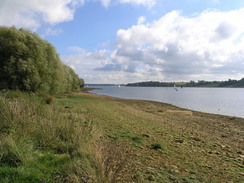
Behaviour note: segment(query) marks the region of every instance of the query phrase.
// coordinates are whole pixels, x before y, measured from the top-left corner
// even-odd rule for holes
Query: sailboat
[[[174,84],[174,88],[177,92],[178,90]]]

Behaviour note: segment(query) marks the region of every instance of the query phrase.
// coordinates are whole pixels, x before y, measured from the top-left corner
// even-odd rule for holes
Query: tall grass
[[[87,119],[86,115],[82,113],[69,112],[55,105],[48,105],[44,98],[33,94],[9,91],[0,93],[0,170],[0,182],[9,182],[13,183],[26,182],[82,182],[107,182],[103,174],[102,166],[99,162],[100,160],[96,157],[95,148],[96,138],[99,136],[95,125],[92,120]]]

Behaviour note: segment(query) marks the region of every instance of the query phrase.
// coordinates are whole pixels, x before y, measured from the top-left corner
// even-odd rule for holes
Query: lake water
[[[205,112],[209,113],[240,117],[244,118],[244,88],[192,88],[186,87],[182,88],[178,88],[177,87],[178,91],[171,87],[130,87],[120,86],[122,87],[114,86],[107,86],[89,85],[89,87],[101,88],[102,89],[90,91],[93,93],[106,95],[114,97],[124,98],[129,99],[135,99],[156,101],[171,104],[180,107],[197,111]]]

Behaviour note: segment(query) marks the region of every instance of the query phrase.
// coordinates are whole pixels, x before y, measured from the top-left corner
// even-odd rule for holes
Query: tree
[[[34,92],[38,91],[46,93],[57,93],[69,91],[78,91],[81,85],[81,81],[80,79],[71,68],[63,64],[60,60],[59,56],[56,52],[55,48],[48,42],[40,38],[37,33],[32,33],[25,29],[17,29],[14,27],[0,27],[0,89],[18,89],[23,91]]]

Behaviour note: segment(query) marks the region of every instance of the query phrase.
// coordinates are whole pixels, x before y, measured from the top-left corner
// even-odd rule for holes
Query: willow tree
[[[77,91],[82,84],[81,79],[74,72],[71,68],[63,64],[60,60],[59,56],[56,51],[54,47],[48,42],[42,39],[35,33],[33,33],[25,29],[17,29],[14,27],[0,27],[0,89],[18,89],[23,91],[34,92],[38,91],[48,93],[57,93],[71,91]]]

